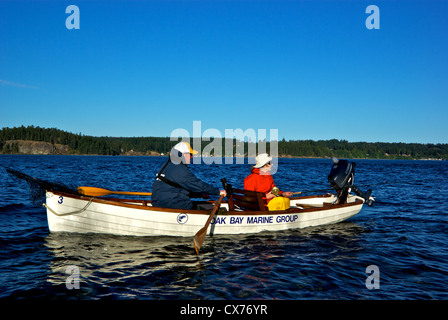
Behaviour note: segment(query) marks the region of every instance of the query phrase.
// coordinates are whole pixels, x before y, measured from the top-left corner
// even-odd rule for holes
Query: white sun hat
[[[268,157],[270,156],[266,153],[261,153],[263,154],[259,154],[256,158],[256,163],[254,167],[256,168],[260,168],[264,166],[266,164],[272,160],[272,157]]]
[[[199,153],[197,151],[192,149],[189,143],[185,142],[180,142],[174,146],[173,149],[174,149],[181,152],[182,153],[186,153],[195,154]]]

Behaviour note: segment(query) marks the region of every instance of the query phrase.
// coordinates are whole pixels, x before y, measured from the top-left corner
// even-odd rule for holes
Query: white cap
[[[259,154],[256,158],[256,165],[253,167],[258,168],[260,168],[264,166],[266,164],[272,160],[272,157],[269,157],[267,153],[261,153],[263,154]]]
[[[172,148],[182,153],[184,153],[197,154],[198,152],[192,149],[189,143],[185,142],[180,142]]]

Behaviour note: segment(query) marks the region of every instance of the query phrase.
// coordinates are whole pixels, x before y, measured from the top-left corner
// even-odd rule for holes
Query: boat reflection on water
[[[93,292],[102,296],[108,292],[113,292],[108,287],[128,287],[140,291],[161,283],[165,284],[172,281],[168,278],[173,275],[158,276],[165,271],[177,268],[195,270],[198,266],[198,259],[191,250],[191,239],[168,237],[136,237],[104,235],[98,234],[50,233],[46,239],[45,244],[53,255],[48,276],[48,281],[54,284],[64,286],[71,273],[66,273],[69,267],[74,266],[79,269],[80,283],[80,290],[91,297]],[[141,293],[130,290],[122,293],[129,297],[136,296],[141,297]]]
[[[254,297],[263,298],[272,297],[272,291],[283,282],[292,280],[286,278],[295,273],[297,277],[292,281],[297,286],[310,285],[306,270],[322,263],[331,263],[335,260],[353,257],[360,248],[356,240],[363,231],[362,227],[352,222],[342,222],[337,224],[280,232],[264,232],[253,235],[223,235],[207,238],[208,244],[198,257],[191,245],[192,238],[174,237],[138,237],[97,234],[51,233],[45,238],[45,245],[53,257],[49,265],[47,281],[53,288],[57,287],[60,294],[83,299],[103,299],[108,298],[131,299],[183,299],[224,298],[237,297],[243,299]],[[79,271],[79,287],[69,290],[70,284],[77,275],[73,270]],[[214,286],[214,295],[207,297],[210,293],[209,286]]]

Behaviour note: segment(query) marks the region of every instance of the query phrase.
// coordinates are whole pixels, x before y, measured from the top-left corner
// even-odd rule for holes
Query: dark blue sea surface
[[[191,238],[173,237],[131,237],[91,234],[49,233],[45,210],[40,203],[31,201],[29,186],[24,181],[14,178],[0,166],[0,298],[99,299],[293,299],[448,299],[448,161],[356,160],[355,184],[363,190],[371,188],[376,199],[375,207],[364,206],[361,212],[349,220],[337,224],[283,232],[206,237],[200,256],[196,255]],[[0,163],[40,179],[62,182],[70,186],[91,186],[124,191],[150,191],[155,174],[166,159],[161,157],[39,156],[2,155]],[[278,171],[274,176],[277,185],[284,191],[305,191],[328,188],[327,177],[333,161],[327,159],[279,159]],[[217,165],[190,165],[191,170],[202,179],[221,187],[220,179],[224,177],[235,187],[242,187],[244,177],[249,173],[249,164]],[[79,282],[72,281],[75,274],[69,273],[74,267],[79,273]],[[373,273],[365,271],[370,266],[375,266]]]

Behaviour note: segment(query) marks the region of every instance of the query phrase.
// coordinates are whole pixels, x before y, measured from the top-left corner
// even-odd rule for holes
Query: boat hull
[[[206,211],[158,208],[151,205],[150,201],[137,200],[107,199],[58,193],[47,192],[46,203],[48,224],[50,232],[101,233],[105,234],[139,236],[194,236],[198,230],[204,226],[209,216]],[[216,215],[207,231],[208,234],[248,234],[266,231],[278,231],[337,223],[350,218],[358,213],[362,208],[364,201],[359,197],[351,195],[346,204],[340,205],[330,204],[335,200],[334,196],[328,195],[322,196],[291,198],[291,209],[280,211],[230,211]],[[227,208],[227,203],[221,206]]]

